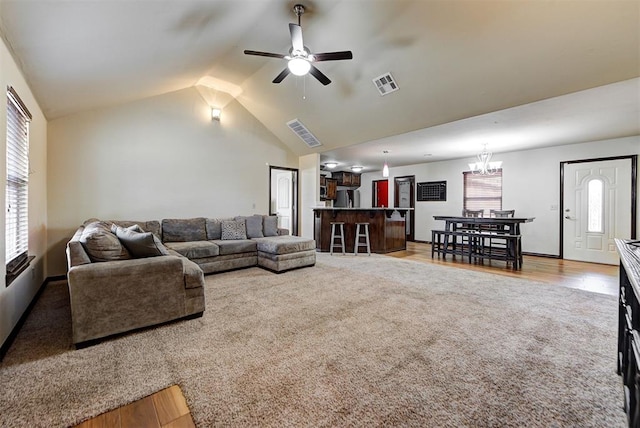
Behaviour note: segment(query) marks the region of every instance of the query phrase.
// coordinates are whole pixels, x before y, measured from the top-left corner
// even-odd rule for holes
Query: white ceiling
[[[346,165],[359,164],[378,169],[383,150],[391,150],[389,163],[398,165],[474,155],[486,142],[494,152],[595,140],[640,134],[639,104],[640,48],[640,0],[557,1],[553,0],[327,0],[301,1],[309,11],[301,18],[305,44],[315,52],[352,50],[354,60],[316,64],[334,82],[325,88],[312,77],[288,77],[279,86],[270,82],[286,66],[283,60],[242,55],[244,49],[288,53],[290,42],[287,24],[296,20],[291,10],[296,1],[264,0],[154,0],[114,1],[0,0],[0,30],[22,69],[48,119],[195,86],[198,82],[208,81],[207,99],[227,102],[222,91],[232,90],[239,101],[297,155],[321,152],[324,159],[334,158]],[[285,124],[298,117],[324,145],[310,150]],[[370,79],[391,71],[402,89],[381,98]]]

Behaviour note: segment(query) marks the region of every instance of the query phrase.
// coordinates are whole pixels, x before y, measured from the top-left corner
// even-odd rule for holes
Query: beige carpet
[[[615,373],[617,303],[614,297],[483,273],[380,256],[329,256],[319,253],[317,266],[277,275],[257,268],[207,276],[207,309],[202,319],[175,323],[116,338],[77,352],[72,348],[66,283],[50,283],[0,367],[0,426],[67,426],[137,399],[175,383],[181,385],[197,426],[311,426],[592,427],[623,427],[625,422],[621,381]]]

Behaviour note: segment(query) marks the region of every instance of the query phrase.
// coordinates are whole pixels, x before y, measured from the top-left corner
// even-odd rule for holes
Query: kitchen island
[[[344,222],[345,244],[347,253],[353,253],[355,240],[356,222],[369,222],[370,246],[373,253],[386,253],[406,249],[406,226],[405,219],[406,213],[412,208],[329,208],[319,207],[313,209],[315,225],[314,230],[314,238],[316,242],[316,249],[320,251],[329,252],[331,243],[331,222]]]

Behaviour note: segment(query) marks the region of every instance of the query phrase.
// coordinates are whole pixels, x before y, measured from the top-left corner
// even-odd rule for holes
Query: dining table
[[[473,217],[433,215],[434,220],[445,221],[445,232],[455,232],[459,230],[474,230],[481,231],[485,230],[498,231],[501,233],[513,235],[521,235],[520,225],[524,223],[529,223],[534,221],[535,217]],[[519,256],[519,262],[522,266],[522,244],[520,238],[517,245],[517,253]],[[445,249],[447,245],[447,236],[445,236]]]

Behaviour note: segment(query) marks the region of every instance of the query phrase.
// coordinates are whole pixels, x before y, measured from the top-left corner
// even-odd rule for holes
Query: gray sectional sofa
[[[276,216],[255,216],[221,219],[166,219],[160,221],[102,221],[92,218],[79,227],[67,245],[68,281],[71,305],[73,341],[77,346],[104,337],[181,318],[201,316],[205,309],[204,288],[204,274],[252,266],[259,266],[278,273],[315,264],[315,240],[288,235],[286,230],[278,229]]]

